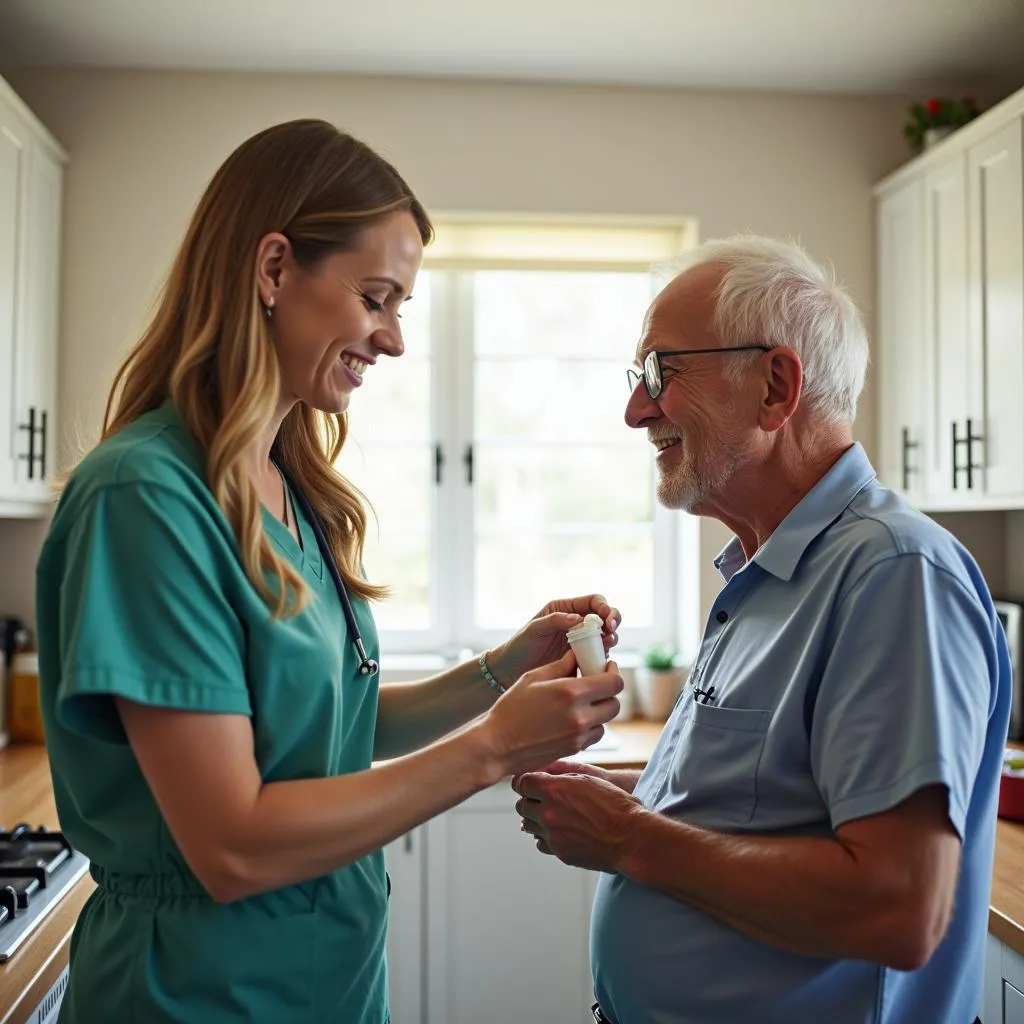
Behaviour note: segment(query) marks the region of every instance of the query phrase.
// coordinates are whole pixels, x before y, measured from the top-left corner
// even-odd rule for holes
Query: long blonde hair
[[[217,170],[196,208],[146,331],[117,371],[107,403],[101,439],[105,440],[169,399],[205,454],[208,485],[236,533],[247,575],[278,617],[303,608],[309,594],[300,574],[269,544],[261,524],[261,503],[244,465],[245,455],[270,426],[280,398],[280,373],[257,287],[256,253],[260,239],[274,230],[289,238],[297,262],[311,268],[332,253],[352,248],[362,230],[392,213],[404,210],[413,215],[425,245],[434,233],[425,210],[393,167],[363,143],[326,122],[306,119],[275,125],[245,140]],[[299,401],[283,421],[272,451],[315,507],[347,588],[363,598],[381,598],[387,589],[367,583],[360,572],[367,520],[360,492],[333,468],[347,434],[347,415],[324,414]]]

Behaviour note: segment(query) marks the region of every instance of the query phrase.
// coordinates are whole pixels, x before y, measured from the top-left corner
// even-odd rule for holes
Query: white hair
[[[870,353],[863,317],[849,294],[837,283],[833,267],[820,266],[799,244],[755,235],[740,235],[709,241],[685,253],[672,268],[678,272],[713,263],[725,269],[716,293],[712,329],[723,346],[763,343],[770,346],[788,346],[798,354],[804,371],[803,399],[824,421],[853,423]],[[731,375],[743,372],[743,358],[729,362],[724,371]]]

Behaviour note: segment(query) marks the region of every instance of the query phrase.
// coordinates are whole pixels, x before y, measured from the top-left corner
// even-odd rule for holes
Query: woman
[[[344,410],[377,357],[403,354],[398,308],[409,296],[432,230],[424,210],[392,167],[358,141],[321,122],[299,121],[273,127],[244,142],[217,172],[195,211],[151,325],[119,371],[108,403],[102,441],[71,474],[38,563],[39,648],[48,748],[61,823],[70,840],[90,857],[97,886],[77,924],[61,1021],[128,1024],[325,1021],[383,1024],[388,1018],[384,957],[387,894],[382,845],[509,774],[541,766],[595,741],[617,710],[618,672],[579,679],[563,634],[590,609],[604,617],[610,646],[620,617],[600,596],[553,603],[506,643],[471,662],[419,683],[377,687],[377,638],[367,601],[383,594],[360,573],[365,517],[357,492],[331,468],[345,437]]]

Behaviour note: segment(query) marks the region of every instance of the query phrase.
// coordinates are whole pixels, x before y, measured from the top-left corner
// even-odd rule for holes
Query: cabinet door
[[[60,238],[63,168],[39,143],[31,147],[24,197],[25,229],[21,253],[24,270],[20,282],[20,310],[14,348],[14,409],[20,454],[28,454],[28,435],[31,427],[33,459],[21,458],[16,461],[16,495],[27,501],[47,501],[49,497],[46,479],[54,473],[56,421]]]
[[[1024,1024],[1024,994],[1008,982],[1004,982],[1003,989],[1003,1024]]]
[[[986,418],[982,430],[986,492],[993,497],[1024,495],[1024,294],[1024,174],[1022,170],[1022,119],[1016,119],[971,148],[968,154],[969,173],[971,316],[972,345],[983,345]]]
[[[14,345],[19,301],[19,256],[22,227],[20,220],[22,191],[27,172],[28,149],[26,132],[17,116],[0,97],[0,501],[11,498],[14,484],[16,447],[19,440],[14,431]]]
[[[930,348],[933,372],[932,413],[926,439],[928,470],[927,492],[930,500],[964,493],[966,474],[960,473],[954,485],[953,425],[957,426],[958,436],[965,431],[967,420],[980,425],[982,418],[981,406],[972,406],[972,378],[977,388],[981,386],[981,363],[972,350],[968,327],[967,196],[966,157],[958,152],[945,165],[930,172],[925,179],[924,238],[925,242],[924,307],[926,345]]]
[[[885,484],[917,500],[925,496],[927,456],[928,390],[931,372],[924,332],[923,304],[924,250],[923,227],[923,180],[914,180],[882,198],[878,205],[878,349],[876,356],[879,403],[877,448],[879,476]]]
[[[567,867],[554,858],[539,853],[530,837],[521,832],[512,789],[504,782],[428,823],[428,937],[427,956],[428,1020],[456,1024],[520,1024],[524,1020],[565,1024],[591,1024],[592,984],[589,967],[589,923],[593,885],[592,874]]]
[[[394,1024],[420,1024],[422,1019],[423,989],[424,872],[425,829],[419,828],[385,847],[385,858],[392,886],[389,908],[387,947],[390,1009]]]
[[[986,937],[985,969],[983,992],[983,1004],[978,1014],[984,1024],[1001,1024],[1002,1020],[1003,985],[1002,968],[1003,943],[994,936],[989,933]]]

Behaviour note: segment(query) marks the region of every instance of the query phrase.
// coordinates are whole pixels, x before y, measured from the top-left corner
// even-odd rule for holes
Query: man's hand
[[[635,769],[607,769],[584,761],[570,760],[558,760],[538,769],[538,773],[553,775],[571,774],[596,778],[613,784],[626,793],[633,794],[641,772]],[[512,779],[513,788],[517,787],[519,775]]]
[[[590,773],[553,775],[536,772],[515,777],[512,787],[521,795],[515,807],[523,820],[522,829],[536,838],[538,849],[543,853],[555,855],[566,864],[587,869],[616,872],[627,849],[635,816],[646,813],[641,802],[614,784]]]

